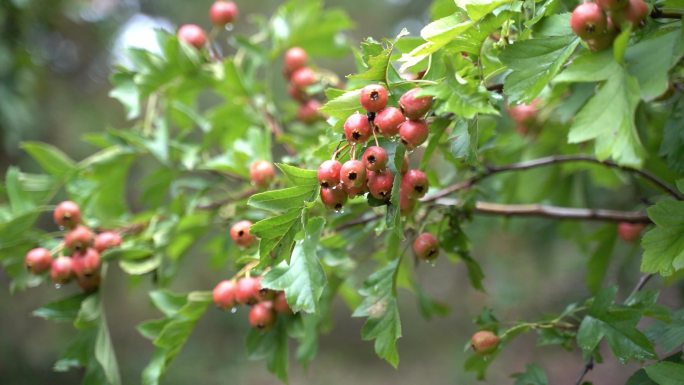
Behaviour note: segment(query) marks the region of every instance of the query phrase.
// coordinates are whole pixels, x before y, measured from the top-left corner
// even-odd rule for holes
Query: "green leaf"
[[[255,329],[251,329],[247,336],[246,346],[249,357],[253,359],[265,359],[267,363],[267,368],[273,373],[282,381],[288,383],[288,353],[287,326],[284,320],[281,318],[277,320],[275,327],[269,331],[262,331]]]
[[[30,156],[49,174],[59,177],[64,177],[78,169],[76,163],[60,150],[53,146],[45,143],[35,142],[22,142],[22,148],[29,153]]]
[[[124,260],[120,260],[119,265],[121,269],[125,272],[130,275],[143,275],[151,272],[157,269],[160,265],[162,261],[162,257],[160,254],[156,254],[147,258],[130,260],[128,259]]]
[[[370,81],[376,81],[387,82],[387,72],[390,65],[390,60],[392,52],[397,41],[407,34],[408,36],[408,31],[404,28],[393,41],[387,42],[387,46],[381,52],[367,59],[367,69],[363,72],[347,76],[351,79],[358,79]]]
[[[89,296],[85,294],[79,294],[52,302],[33,311],[33,315],[44,319],[56,321],[66,321],[73,322],[76,318],[81,308],[81,305],[84,299]]]
[[[316,250],[325,221],[322,217],[309,218],[305,231],[305,238],[297,242],[291,256],[289,265],[285,262],[273,268],[262,277],[262,287],[278,290],[284,290],[289,305],[293,312],[317,313],[319,306],[318,304],[326,284],[326,277],[322,266],[316,255]]]
[[[666,92],[669,82],[669,71],[681,58],[684,53],[684,45],[681,44],[682,40],[682,32],[681,27],[673,30],[643,39],[628,48],[625,55],[625,59],[629,73],[635,77],[638,81],[640,90],[640,95],[643,100],[649,101],[654,99]]]
[[[302,209],[294,209],[280,215],[262,220],[253,224],[250,228],[250,233],[255,235],[260,238],[259,251],[260,257],[264,260],[270,257],[270,253],[274,251],[280,258],[288,258],[295,236],[302,226],[301,218],[302,214]],[[285,251],[286,255],[278,255]]]
[[[608,225],[598,231],[595,237],[599,240],[596,249],[588,261],[587,266],[587,272],[586,279],[587,285],[590,291],[595,294],[599,291],[606,276],[617,236],[616,231],[616,226],[612,225]]]
[[[421,31],[421,37],[427,42],[417,47],[407,54],[402,55],[399,61],[403,63],[399,70],[406,73],[406,70],[420,62],[443,47],[473,26],[475,22],[471,20],[463,21],[461,15],[454,13],[454,14],[434,21],[424,27]]]
[[[127,119],[131,120],[137,118],[140,114],[140,103],[141,97],[140,92],[135,83],[134,79],[135,73],[121,72],[116,72],[111,77],[113,88],[109,91],[109,96],[119,101],[125,107]]]
[[[313,200],[317,191],[317,185],[305,185],[303,186],[298,186],[277,190],[270,191],[256,194],[251,196],[248,201],[249,206],[270,211],[277,212],[287,211],[298,208],[302,208],[305,203]]]
[[[684,174],[684,130],[680,130],[684,123],[684,99],[679,96],[673,104],[663,130],[663,137],[658,155],[666,157],[668,166],[674,171],[680,174]]]
[[[668,276],[684,267],[684,202],[671,200],[663,200],[648,209],[649,218],[655,223],[655,227],[650,230],[643,236],[642,245],[644,249],[644,253],[641,265],[642,272],[649,273],[658,273],[664,276]]]
[[[347,91],[339,95],[333,94],[334,89],[327,89],[326,91],[329,101],[318,110],[330,117],[329,122],[333,127],[337,129],[341,128],[344,122],[353,113],[358,112],[361,108],[359,99],[361,90],[359,89]]]
[[[541,92],[560,70],[562,66],[574,51],[581,40],[573,35],[568,35],[519,41],[508,47],[501,54],[500,59],[511,71],[504,81],[504,92],[508,97],[510,103],[531,103]]]
[[[571,63],[557,76],[552,80],[555,82],[596,82],[606,80],[612,76],[616,71],[620,71],[620,65],[615,61],[614,57],[608,49],[603,51],[597,52],[587,51],[573,59]]]
[[[659,385],[678,385],[684,383],[684,365],[672,362],[660,362],[653,365],[645,367],[645,370],[649,377]]]
[[[489,14],[497,8],[505,4],[511,4],[515,1],[511,0],[455,0],[456,5],[463,9],[467,11],[469,18],[474,21],[477,21]]]
[[[541,368],[534,364],[527,364],[525,373],[517,373],[512,375],[516,380],[514,385],[548,385],[548,379],[545,373]]]
[[[289,165],[281,163],[277,163],[276,165],[288,178],[294,185],[299,186],[305,186],[316,185],[318,184],[317,177],[317,170],[312,170],[304,169]]]
[[[368,317],[361,331],[363,340],[375,340],[375,353],[396,368],[399,361],[399,357],[396,345],[397,340],[401,337],[401,326],[396,295],[394,287],[394,278],[399,265],[400,258],[397,258],[381,269],[371,274],[365,282],[360,292],[365,298],[354,312],[352,317]]]
[[[618,163],[622,165],[640,166],[642,162],[642,155],[643,149],[635,127],[634,116],[636,108],[639,101],[639,87],[636,80],[622,69],[615,72],[611,76],[596,94],[585,105],[576,116],[568,136],[569,143],[579,143],[595,139],[595,152],[598,159],[603,160],[611,157]]]
[[[117,385],[121,383],[118,366],[114,350],[105,318],[106,317],[102,316],[98,330],[94,353],[95,358],[102,368],[108,383],[112,385]]]

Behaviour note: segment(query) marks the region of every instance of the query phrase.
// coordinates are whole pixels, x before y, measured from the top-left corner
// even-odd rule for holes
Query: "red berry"
[[[438,241],[436,237],[430,233],[421,233],[414,241],[413,244],[413,250],[417,258],[428,261],[435,259],[439,253],[439,248]]]
[[[28,271],[33,274],[40,274],[45,272],[49,270],[52,264],[52,258],[51,254],[49,250],[44,248],[34,248],[27,253],[25,257],[25,265]]]
[[[235,307],[236,303],[236,299],[237,285],[235,281],[231,280],[223,280],[216,285],[212,293],[213,297],[213,301],[216,306],[221,309],[227,309]]]
[[[340,180],[340,173],[342,165],[339,161],[333,160],[325,160],[319,167],[317,171],[317,178],[319,183],[321,187],[326,188],[330,188],[339,184]]]
[[[368,85],[362,88],[360,95],[360,102],[362,106],[366,111],[371,112],[377,112],[381,110],[386,107],[388,99],[388,94],[386,89],[382,85],[376,84]]]
[[[209,12],[209,16],[211,21],[214,25],[223,26],[227,24],[233,23],[236,19],[239,13],[237,5],[233,1],[228,1],[216,0],[212,5]]]
[[[536,118],[538,111],[537,107],[539,103],[539,99],[534,99],[530,104],[508,105],[507,107],[508,113],[512,120],[517,123],[531,123]]]
[[[292,75],[290,80],[292,85],[300,89],[305,89],[310,86],[316,83],[317,79],[316,73],[312,69],[308,67],[304,67],[295,71]]]
[[[285,53],[284,58],[284,72],[289,75],[302,68],[306,66],[308,60],[308,56],[307,52],[303,49],[299,47],[292,47]]]
[[[241,247],[246,248],[251,246],[256,241],[256,237],[250,233],[250,229],[252,225],[252,222],[245,220],[243,220],[236,223],[231,227],[230,231],[230,235],[232,239],[235,243]]]
[[[260,300],[260,294],[261,286],[259,277],[245,277],[237,281],[237,287],[235,291],[235,301],[239,304],[245,304],[252,305],[256,303]]]
[[[627,5],[629,1],[627,0],[595,0],[596,4],[600,6],[605,12],[619,10],[623,8]]]
[[[72,267],[74,274],[78,277],[90,277],[99,271],[101,264],[101,256],[94,248],[88,248],[81,252],[74,253],[71,258],[72,260]]]
[[[572,13],[570,20],[570,24],[571,28],[576,35],[584,39],[595,37],[604,33],[607,25],[606,15],[596,3],[586,2],[577,6]]]
[[[249,323],[254,327],[258,329],[265,330],[270,328],[274,323],[276,319],[276,314],[273,308],[273,303],[269,301],[261,302],[252,307],[249,313]]]
[[[60,226],[67,228],[72,228],[79,224],[81,220],[81,214],[79,206],[75,203],[71,201],[64,201],[58,204],[53,213],[53,217],[55,222]]]
[[[406,192],[410,198],[418,198],[422,197],[427,193],[429,186],[428,180],[426,174],[420,170],[410,169],[403,177],[401,186],[402,190]]]
[[[429,133],[429,129],[427,123],[423,119],[419,120],[409,120],[401,124],[399,134],[402,142],[409,151],[419,146],[427,140]]]
[[[406,119],[404,115],[399,108],[391,107],[387,107],[378,112],[374,120],[374,123],[378,129],[379,132],[386,137],[390,137],[399,134],[399,127]]]
[[[377,146],[369,146],[365,151],[362,158],[365,166],[368,170],[373,171],[381,171],[385,169],[388,161],[388,156],[386,151],[384,148]]]
[[[88,228],[84,226],[79,225],[65,235],[64,242],[66,247],[73,250],[83,250],[87,248],[92,244],[94,237],[93,232]]]
[[[94,243],[94,247],[97,251],[101,253],[108,249],[120,246],[122,242],[121,237],[119,233],[110,231],[106,231],[99,234],[95,236]]]
[[[347,194],[344,190],[343,186],[340,184],[332,188],[327,188],[323,187],[320,191],[320,195],[322,203],[329,209],[337,210],[338,211],[342,209],[347,200]]]
[[[407,215],[411,213],[415,207],[416,203],[416,199],[411,198],[408,194],[403,191],[400,191],[400,213],[403,215]]]
[[[288,87],[287,91],[290,97],[295,100],[301,103],[305,102],[309,99],[309,95],[303,90],[298,88],[292,84],[289,84]]]
[[[649,8],[647,4],[642,0],[629,0],[629,4],[625,12],[624,17],[626,21],[630,23],[635,27],[640,26],[649,14]]]
[[[366,142],[369,138],[371,134],[371,129],[369,121],[366,115],[355,113],[348,117],[344,124],[344,130],[346,138],[350,143],[362,143]]]
[[[319,113],[319,109],[321,105],[317,100],[313,100],[313,99],[308,101],[301,104],[297,112],[297,118],[302,122],[306,124],[310,124],[314,123],[319,120],[320,120],[321,116]]]
[[[343,164],[340,170],[340,180],[345,188],[358,188],[362,186],[366,183],[366,167],[362,161],[352,159],[348,161]]]
[[[499,337],[490,331],[485,330],[476,332],[471,338],[471,345],[474,351],[478,354],[484,355],[489,354],[495,351],[498,346],[500,341]]]
[[[101,282],[101,276],[98,272],[90,276],[81,276],[77,277],[78,284],[84,292],[89,293],[94,292],[99,289]]]
[[[353,198],[357,196],[363,195],[367,192],[368,192],[367,184],[363,184],[362,186],[356,187],[349,187],[343,184],[343,188],[348,197],[349,198]]]
[[[197,25],[191,24],[185,24],[180,27],[177,33],[177,36],[179,40],[200,50],[206,43],[206,35],[203,29]]]
[[[272,163],[264,160],[257,160],[251,164],[250,169],[250,178],[253,184],[260,188],[264,188],[269,186],[275,177],[275,171],[274,167]]]
[[[72,261],[71,257],[60,256],[52,262],[51,266],[50,275],[53,282],[57,284],[66,284],[74,277]]]
[[[273,303],[274,310],[278,313],[287,314],[291,313],[291,310],[287,301],[285,294],[286,293],[282,291],[277,293],[276,294]]]
[[[641,233],[645,227],[645,225],[639,223],[635,223],[621,222],[618,226],[618,234],[620,238],[627,242],[633,242],[638,239]]]
[[[368,188],[371,195],[377,199],[384,200],[388,199],[391,195],[392,188],[394,179],[394,174],[388,169],[383,170],[385,171],[380,172],[368,171],[367,175],[368,183]]]
[[[419,88],[415,88],[408,91],[400,97],[399,103],[403,110],[404,114],[410,119],[420,119],[428,112],[432,104],[432,96],[427,96],[417,97],[416,94],[422,90]]]

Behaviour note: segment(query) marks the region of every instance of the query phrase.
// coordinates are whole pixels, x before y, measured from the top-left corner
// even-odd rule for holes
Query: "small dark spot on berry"
[[[376,160],[375,156],[373,155],[369,155],[367,158],[367,162],[370,164],[374,164]]]
[[[329,188],[330,186],[328,182],[327,181],[323,181],[322,183],[321,181],[321,187],[325,188]]]
[[[379,93],[376,91],[372,91],[370,94],[370,99],[374,101],[378,100],[379,96]]]
[[[376,116],[376,113],[374,112],[367,112],[367,118],[371,124],[372,123],[373,123]]]
[[[386,191],[382,191],[378,193],[383,197],[386,197],[387,196],[387,192]]]
[[[414,187],[414,190],[417,192],[422,193],[424,190],[424,186],[420,185],[418,185]]]
[[[359,140],[361,138],[361,134],[358,132],[353,132],[352,134],[352,138],[355,140]]]
[[[593,33],[595,30],[595,26],[591,24],[590,24],[585,27],[587,28],[585,28],[588,33]]]
[[[340,210],[343,206],[341,203],[337,203],[334,207],[336,210]]]
[[[357,176],[357,173],[355,172],[350,172],[348,175],[349,180],[356,180]]]
[[[240,230],[239,232],[238,230],[238,236],[241,237],[244,235],[244,230]]]

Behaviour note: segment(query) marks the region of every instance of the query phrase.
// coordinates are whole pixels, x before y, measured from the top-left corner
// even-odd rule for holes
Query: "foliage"
[[[538,332],[538,344],[579,350],[588,362],[600,362],[599,346],[604,339],[619,362],[652,360],[627,383],[670,385],[684,381],[682,357],[661,355],[681,351],[684,335],[682,311],[657,304],[658,291],[641,289],[654,274],[677,280],[684,267],[684,136],[681,125],[682,24],[655,12],[642,28],[625,28],[609,50],[594,52],[568,29],[569,5],[553,0],[434,1],[431,20],[416,38],[404,31],[390,40],[365,39],[352,53],[345,48],[352,22],[341,9],[327,9],[319,0],[289,0],[268,19],[253,18],[259,32],[252,36],[231,35],[227,30],[213,29],[208,46],[198,49],[163,31],[156,34],[161,51],[130,50],[131,67],[118,67],[111,76],[111,95],[125,107],[130,127],[105,129],[84,139],[99,150],[78,162],[51,144],[25,141],[21,147],[43,169],[40,175],[9,166],[0,193],[0,263],[12,279],[11,290],[23,290],[45,282],[47,277],[26,272],[23,255],[37,245],[64,255],[63,229],[47,231],[37,224],[64,196],[79,204],[89,228],[113,230],[125,236],[121,247],[103,252],[102,279],[116,265],[133,279],[148,279],[156,286],[149,298],[164,317],[139,324],[138,331],[156,347],[142,375],[142,384],[158,384],[203,315],[211,310],[212,294],[206,291],[171,292],[191,250],[211,254],[217,268],[234,270],[233,279],[257,274],[264,289],[283,291],[292,313],[279,316],[269,330],[252,330],[245,338],[249,357],[265,360],[268,370],[287,383],[290,338],[298,342],[297,359],[306,366],[313,359],[334,298],[343,295],[353,317],[366,317],[360,338],[373,342],[376,354],[395,367],[399,364],[398,339],[402,337],[399,297],[413,290],[427,319],[449,311],[425,293],[415,275],[409,248],[419,232],[436,233],[444,257],[462,264],[474,289],[486,292],[485,271],[472,251],[468,233],[478,214],[539,216],[559,220],[596,220],[609,223],[602,227],[576,226],[572,239],[587,254],[587,298],[537,321],[501,322],[487,309],[476,320],[477,328],[495,332],[501,341],[489,355],[471,354],[464,367],[481,378],[513,339],[526,332]],[[317,166],[332,156],[345,161],[363,153],[362,148],[339,142],[345,118],[362,110],[358,100],[363,86],[379,82],[390,92],[389,105],[398,105],[401,94],[421,86],[420,96],[433,97],[427,144],[411,152],[400,142],[384,138],[372,138],[388,152],[390,169],[395,176],[389,199],[351,197],[341,212],[327,210],[318,198]],[[55,364],[55,370],[85,367],[84,383],[117,384],[121,382],[101,300],[106,284],[93,293],[75,295],[43,306],[33,314],[48,320],[72,322],[79,333]],[[313,61],[353,53],[358,70],[343,82],[333,73],[316,67],[317,81],[302,90],[308,98],[326,103],[319,110],[327,119],[309,122],[298,121],[295,104],[284,97],[281,56],[294,45],[304,48]],[[616,252],[616,221],[650,226],[643,237],[642,280],[623,302],[606,275],[621,256]],[[401,206],[404,155],[429,178],[430,190],[407,214]],[[227,226],[242,219],[254,222],[249,231],[260,241],[243,249],[226,240]],[[275,161],[279,173],[269,186],[250,183],[250,165],[259,160]],[[516,384],[548,384],[544,369],[530,363],[524,373],[514,374]],[[360,286],[352,249],[368,254],[374,268]],[[517,121],[520,106],[532,107],[535,115]],[[597,203],[610,204],[609,211],[577,208]],[[615,196],[606,200],[591,199],[593,193]],[[675,3],[669,7],[679,17],[684,9]],[[657,320],[645,330],[642,318]],[[625,194],[627,184],[639,194]],[[482,201],[496,196],[498,203]]]

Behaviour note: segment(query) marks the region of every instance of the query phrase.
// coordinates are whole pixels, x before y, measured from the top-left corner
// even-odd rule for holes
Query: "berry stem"
[[[350,146],[350,145],[351,144],[347,143],[341,147],[340,148],[338,144],[338,148],[334,151],[332,155],[331,160],[336,160],[339,154]]]

